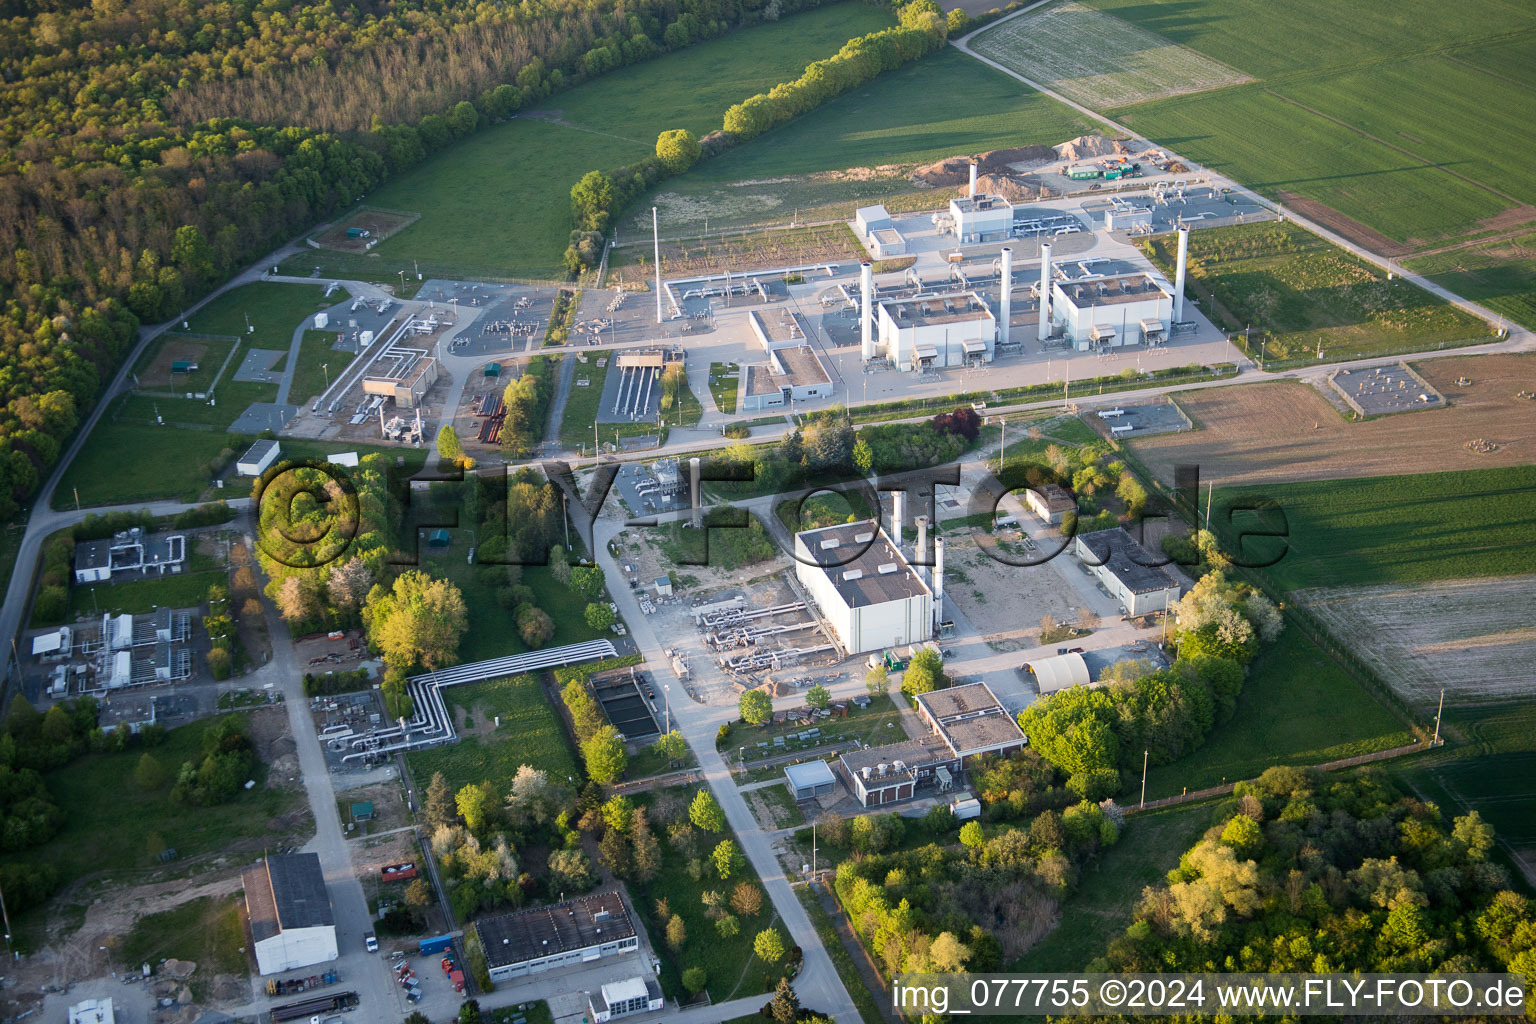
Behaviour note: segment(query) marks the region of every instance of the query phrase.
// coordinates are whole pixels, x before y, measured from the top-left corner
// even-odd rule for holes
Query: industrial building
[[[182,572],[187,562],[186,536],[179,534],[145,534],[141,528],[136,527],[116,534],[109,540],[86,541],[76,544],[74,559],[74,577],[77,584],[110,582],[116,577],[132,576],[136,578]]]
[[[955,759],[959,768],[965,768],[974,757],[990,754],[1008,755],[1022,749],[1027,741],[1017,723],[986,684],[978,682],[917,695],[918,715],[943,742]]]
[[[280,454],[280,444],[275,440],[257,440],[236,463],[236,475],[248,477],[259,477],[275,460]]]
[[[335,921],[318,855],[314,853],[268,856],[242,873],[245,900],[259,973],[266,976],[336,960],[338,955]]]
[[[848,656],[927,640],[934,635],[935,595],[884,531],[873,519],[800,532],[795,537],[796,576]]]
[[[1038,691],[1042,695],[1048,695],[1075,685],[1088,685],[1091,678],[1090,671],[1082,654],[1070,652],[1026,663],[1027,667],[1035,678]]]
[[[611,891],[594,894],[543,907],[481,919],[470,926],[480,939],[492,980],[500,982],[575,963],[587,962],[638,950],[638,936],[620,893]]]
[[[1012,236],[1014,224],[1014,206],[1003,196],[983,194],[950,199],[949,213],[957,240],[960,244],[975,244],[1007,240]]]
[[[879,204],[857,209],[855,213],[855,226],[858,236],[863,240],[867,241],[871,239],[875,231],[892,227],[893,223],[890,215],[884,206]]]
[[[114,1024],[115,1018],[112,998],[108,997],[100,999],[87,999],[68,1008],[68,1024]]]
[[[908,254],[909,248],[907,240],[894,226],[875,230],[870,237],[869,248],[874,256],[881,259],[887,259]]]
[[[826,761],[817,759],[802,763],[789,765],[784,768],[788,789],[795,801],[809,800],[832,793],[836,786],[836,778]]]
[[[663,993],[658,982],[653,979],[638,976],[621,981],[604,984],[599,993],[589,995],[589,1009],[594,1024],[603,1024],[615,1018],[662,1009],[664,1005]]]
[[[1057,484],[1047,484],[1038,488],[1031,488],[1024,491],[1024,499],[1030,510],[1044,522],[1050,525],[1059,525],[1067,513],[1076,511],[1077,505],[1076,499],[1069,491]]]
[[[992,360],[998,332],[998,320],[986,302],[973,291],[960,291],[878,303],[877,353],[901,370],[920,372],[947,367],[958,367]]]
[[[953,785],[954,756],[939,740],[930,739],[925,741],[910,740],[848,752],[838,758],[851,793],[865,808],[912,799],[920,786],[936,785],[940,792],[948,791]]]
[[[1180,598],[1181,585],[1166,568],[1156,563],[1166,560],[1152,556],[1121,527],[1078,535],[1075,540],[1074,551],[1080,560],[1120,604],[1125,614],[1135,617],[1165,610]]]
[[[436,360],[423,354],[413,359],[401,358],[388,376],[364,376],[361,383],[363,393],[393,399],[397,407],[405,409],[416,408],[421,404],[426,393],[437,379],[439,371]],[[415,352],[415,350],[392,349],[393,352]]]
[[[802,402],[831,397],[834,392],[831,376],[819,353],[809,342],[810,332],[804,319],[797,313],[782,309],[778,314],[764,317],[755,311],[748,312],[748,320],[755,338],[763,350],[767,362],[744,365],[740,370],[739,391],[742,411],[751,411],[784,406],[796,401]]]
[[[1166,341],[1173,321],[1173,296],[1164,283],[1149,272],[1064,281],[1058,279],[1052,283],[1052,317],[1056,334],[1064,335],[1077,351],[1139,344],[1156,345]]]

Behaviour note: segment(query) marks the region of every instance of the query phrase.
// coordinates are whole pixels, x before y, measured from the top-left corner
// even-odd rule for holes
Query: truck
[[[456,968],[448,973],[448,978],[454,987],[456,992],[461,994],[465,992],[466,986],[465,977],[462,970]]]
[[[355,1010],[359,1003],[359,996],[354,991],[303,1000],[275,1007],[270,1010],[270,1018],[273,1024],[302,1020],[339,1011],[348,1012]]]
[[[421,940],[419,944],[419,955],[426,957],[441,953],[451,948],[452,944],[452,936],[445,934],[432,938]]]

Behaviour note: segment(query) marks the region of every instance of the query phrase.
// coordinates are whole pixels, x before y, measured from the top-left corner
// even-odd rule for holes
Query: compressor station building
[[[935,591],[927,584],[884,530],[872,519],[800,532],[795,536],[796,576],[848,655],[852,655],[926,641],[935,635]]]
[[[923,371],[992,361],[998,333],[998,320],[986,302],[975,291],[958,291],[909,299],[881,302],[878,306],[878,353],[902,371]]]

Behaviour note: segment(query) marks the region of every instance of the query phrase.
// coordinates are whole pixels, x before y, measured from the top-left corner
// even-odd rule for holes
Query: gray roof
[[[1121,527],[1078,535],[1078,542],[1092,554],[1096,564],[1104,564],[1126,589],[1135,594],[1148,593],[1179,587],[1177,581],[1164,567],[1149,563],[1165,560],[1165,556],[1152,556]]]
[[[808,550],[811,560],[825,571],[848,607],[864,607],[902,600],[927,592],[927,588],[902,554],[895,547],[886,533],[872,520],[862,520],[854,523],[839,524],[797,534]],[[862,541],[858,538],[873,534],[873,540]],[[825,542],[836,542],[832,547],[823,547]],[[895,568],[881,573],[882,566]]]
[[[259,942],[289,930],[312,927],[334,926],[335,922],[318,855],[314,853],[301,853],[267,857],[261,862],[246,869],[242,875],[253,940]]]
[[[488,966],[496,969],[621,940],[636,934],[620,894],[610,891],[591,895],[548,906],[481,919],[472,925],[480,935]]]
[[[239,461],[249,463],[258,462],[265,458],[269,450],[278,448],[278,441],[262,439],[253,443]]]
[[[882,763],[891,766],[899,759],[907,769],[933,764],[954,762],[953,754],[936,739],[921,741],[909,739],[890,744],[847,752],[838,758],[851,777],[865,767],[875,768]],[[870,782],[889,782],[895,780],[888,774],[883,781],[876,775]]]
[[[985,683],[973,683],[918,695],[917,700],[937,726],[937,730],[956,754],[962,756],[968,753],[1024,740],[1024,733]]]
[[[797,788],[807,788],[834,783],[835,777],[828,763],[820,759],[786,766],[784,772],[791,784]]]
[[[74,566],[76,570],[94,569],[107,567],[110,563],[111,542],[107,540],[99,540],[76,543],[74,558]]]

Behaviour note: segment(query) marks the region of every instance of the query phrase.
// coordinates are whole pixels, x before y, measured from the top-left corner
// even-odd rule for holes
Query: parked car
[[[376,937],[373,932],[367,932],[364,937],[366,951],[370,953],[376,953],[379,949],[379,945]]]

